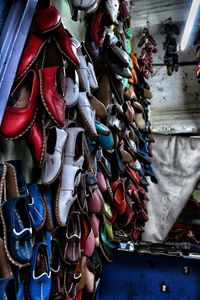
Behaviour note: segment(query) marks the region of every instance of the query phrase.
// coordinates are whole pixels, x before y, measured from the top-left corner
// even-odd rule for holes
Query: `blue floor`
[[[118,252],[114,257],[114,263],[105,263],[102,276],[96,298],[98,300],[161,300],[165,299],[170,300],[200,300],[200,260],[178,258],[170,257],[146,255],[139,256],[132,253],[122,252]]]

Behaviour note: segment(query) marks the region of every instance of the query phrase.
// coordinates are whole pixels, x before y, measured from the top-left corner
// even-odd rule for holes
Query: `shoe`
[[[47,248],[47,244],[44,242],[36,242],[34,246],[33,253],[31,260],[30,267],[28,282],[28,287],[27,287],[29,299],[32,300],[38,299],[48,300],[50,295],[51,283],[50,257],[49,257]]]
[[[115,96],[115,98],[119,105],[122,105],[124,101],[124,87],[122,77],[121,79],[119,75],[119,78],[116,77],[116,73],[115,72],[113,73],[108,67],[108,73],[110,81],[111,90]]]
[[[55,29],[59,26],[61,22],[61,18],[59,12],[55,6],[52,0],[46,0],[42,2],[41,1],[40,6],[36,11],[36,13],[34,19],[37,32],[41,34],[48,33]]]
[[[93,16],[90,27],[90,32],[91,40],[98,45],[103,45],[105,39],[106,33],[106,25],[105,27],[106,21],[106,13],[104,12],[98,12]]]
[[[94,92],[94,96],[107,107],[111,102],[112,101],[111,92],[111,87],[107,71],[105,68],[102,73],[100,75],[98,80],[99,88]]]
[[[88,257],[92,256],[93,253],[95,248],[95,238],[94,233],[92,229],[91,225],[87,216],[84,215],[82,218],[82,222],[83,230],[81,238],[81,251],[83,256],[88,256]]]
[[[125,1],[121,1],[119,7],[120,17],[121,15],[122,20],[128,17],[129,16],[129,12],[128,1],[124,0]]]
[[[64,299],[64,267],[65,269],[64,263],[62,259],[59,242],[57,238],[55,237],[54,236],[52,240],[51,253],[52,253],[51,258],[51,279],[52,277],[51,288],[50,299],[54,300],[55,299]]]
[[[125,101],[123,105],[122,106],[123,111],[124,113],[124,117],[126,120],[128,124],[130,124],[134,122],[135,120],[135,111],[133,107],[130,102],[131,101]]]
[[[95,112],[95,116],[98,118],[103,119],[107,117],[108,115],[105,105],[95,97],[92,95],[88,95],[88,99],[92,108]]]
[[[100,228],[100,248],[103,255],[108,262],[112,262],[113,260],[113,251],[116,247],[116,245],[108,240],[106,234],[104,226],[101,225]]]
[[[33,226],[36,232],[40,231],[43,227],[45,223],[46,219],[46,209],[40,190],[38,185],[36,184],[27,184],[27,186],[29,193],[29,198],[28,207],[29,213],[32,223]]]
[[[99,218],[95,215],[97,214],[92,213],[90,216],[90,221],[92,228],[95,238],[95,246],[98,247],[99,247],[99,224],[100,222]]]
[[[65,79],[66,85],[66,91],[64,97],[67,107],[68,108],[70,108],[76,105],[78,101],[79,91],[79,80],[77,71],[72,67],[69,65],[66,70],[66,81]]]
[[[57,46],[59,50],[66,59],[77,69],[80,67],[80,62],[77,53],[77,47],[75,43],[72,38],[72,35],[65,29],[64,28],[62,24],[60,24],[54,31],[52,37]]]
[[[127,52],[123,50],[119,45],[118,47],[118,42],[117,40],[115,44],[115,42],[111,43],[111,44],[108,48],[107,52],[109,59],[110,60],[114,63],[117,63],[123,67],[127,68],[129,65],[130,61],[130,57],[127,53]]]
[[[50,128],[48,133],[47,148],[43,166],[42,171],[42,183],[45,185],[49,185],[53,183],[57,178],[60,174],[63,163],[64,155],[64,147],[66,143],[67,138],[67,134],[65,130],[57,128],[58,127],[52,127],[54,128]]]
[[[125,186],[123,181],[119,178],[119,179],[112,183],[112,188],[114,199],[114,204],[117,212],[120,214],[124,213],[125,209],[126,209],[125,192]]]
[[[87,201],[87,206],[90,213],[100,213],[102,211],[102,207],[104,202],[103,197],[99,189],[98,188],[94,188],[93,190],[92,188],[89,194],[86,199]]]
[[[16,172],[14,168],[11,164],[7,163],[6,164],[7,169],[6,174],[6,188],[5,199],[1,203],[1,219],[3,226],[3,235],[4,243],[7,255],[10,261],[15,265],[19,267],[27,265],[32,255],[32,245],[33,241],[31,220],[29,215],[28,206],[28,198],[19,196],[19,192],[17,186]]]
[[[47,41],[48,40],[40,36],[35,35],[34,33],[30,33],[23,50],[17,70],[16,74],[16,78],[18,79],[22,77],[32,66],[35,63],[43,49],[46,44]]]
[[[65,269],[64,278],[64,282],[65,292],[68,298],[73,299],[74,299],[76,295],[78,292],[78,285],[82,275],[81,273],[81,269],[79,264],[75,265],[67,265]]]
[[[5,111],[0,129],[0,133],[5,137],[9,139],[14,139],[18,138],[24,134],[31,126],[36,116],[37,110],[37,100],[39,89],[39,83],[35,70],[30,69],[14,87],[11,92]],[[12,125],[15,124],[15,126]]]
[[[54,213],[54,193],[52,189],[48,187],[44,187],[46,188],[43,188],[42,195],[43,199],[46,209],[46,218],[44,228],[46,233],[50,233],[54,230],[55,226]]]
[[[80,92],[79,95],[77,107],[81,117],[82,123],[86,131],[88,131],[88,134],[92,137],[94,138],[97,137],[97,133],[95,123],[95,112],[92,108],[87,97],[87,93],[85,92]]]
[[[96,143],[105,150],[110,150],[112,149],[114,145],[114,141],[112,133],[110,130],[110,129],[100,122],[96,120],[95,123],[97,135],[98,135],[96,139],[95,140]]]
[[[122,76],[120,77],[131,78],[132,76],[132,74],[129,68],[127,67],[123,67],[118,64],[114,63],[112,63],[108,61],[108,67],[111,71],[112,72],[115,74]]]
[[[2,239],[0,237],[0,299],[4,300],[7,299],[6,291],[8,288],[9,282],[14,279],[10,264],[9,263],[4,247],[4,243]]]
[[[40,115],[40,111],[38,111],[36,118],[30,129],[28,133],[28,136],[26,141],[29,148],[31,152],[34,164],[40,168],[43,166],[46,149],[46,139],[44,125],[44,116],[42,116]]]
[[[18,190],[20,196],[28,197],[29,195],[28,189],[27,186],[25,179],[22,165],[22,161],[20,160],[10,160],[6,162],[10,164],[14,167],[16,175],[17,182],[17,186]]]
[[[60,226],[65,226],[70,208],[76,199],[77,195],[76,190],[81,178],[82,167],[84,160],[83,139],[84,129],[79,127],[72,127],[66,129],[68,136],[64,156],[64,164],[62,170],[61,177],[61,181],[58,188],[56,198],[56,217],[57,221]]]
[[[107,190],[107,184],[105,180],[105,178],[103,174],[100,170],[97,170],[97,176],[96,174],[98,186],[101,192],[106,192]]]
[[[117,18],[119,9],[119,1],[117,0],[107,0],[106,3],[106,9],[109,15],[112,22],[116,24],[118,24]]]
[[[70,0],[71,4],[72,4],[73,8],[80,10],[87,10],[91,8],[89,7],[91,7],[98,1],[94,0],[90,1],[91,0],[83,0],[85,1],[77,0]]]
[[[89,77],[90,89],[93,91],[97,90],[99,86],[98,87],[98,82],[96,76],[94,68],[94,66],[89,60],[88,64],[88,68],[90,76],[89,74]]]
[[[81,230],[80,217],[80,213],[75,211],[73,211],[73,212],[69,214],[67,221],[66,227],[64,228],[64,232],[63,239],[61,239],[60,243],[61,251],[63,258],[64,262],[68,264],[74,264],[79,262],[81,258],[81,248],[80,244],[81,240]]]
[[[63,77],[63,73],[60,67],[47,67],[39,70],[40,84],[40,88],[41,98],[44,106],[47,112],[56,125],[56,126],[60,128],[64,127],[65,121],[65,111],[66,103],[64,97],[63,83],[64,79]]]
[[[89,94],[91,93],[90,86],[90,80],[89,82],[90,75],[90,71],[88,67],[87,57],[82,53],[81,49],[80,47],[77,51],[79,60],[80,62],[80,66],[78,70],[77,71],[79,75],[80,85],[82,89],[82,91],[88,92]]]

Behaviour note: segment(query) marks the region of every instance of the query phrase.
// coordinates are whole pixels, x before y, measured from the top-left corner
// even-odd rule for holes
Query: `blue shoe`
[[[52,246],[52,233],[50,232],[45,232],[44,235],[45,242],[47,245],[47,250],[49,258],[51,258],[51,256],[52,250],[51,252]]]
[[[146,176],[150,176],[152,182],[156,184],[158,183],[157,176],[155,171],[152,165],[144,165],[144,169]]]
[[[23,273],[23,269],[20,269],[16,267],[13,267],[12,269],[14,277],[14,286],[16,298],[16,300],[23,300],[24,298],[25,290],[24,277],[24,275],[22,279],[22,277],[20,273],[20,272]],[[12,299],[11,296],[10,298]],[[9,300],[9,297],[8,298]]]
[[[27,287],[29,298],[31,300],[48,300],[50,296],[51,284],[51,277],[50,262],[50,258],[48,252],[48,248],[47,244],[43,242],[38,242],[40,243],[36,243],[33,250],[33,254],[31,260],[29,279],[28,284],[28,289]]]
[[[111,150],[114,146],[114,141],[112,133],[109,128],[105,126],[105,125],[98,121],[95,121],[96,130],[98,135],[97,138],[94,139],[97,144],[105,150]]]
[[[54,201],[53,190],[51,188],[47,187],[46,186],[43,190],[43,197],[46,208],[46,218],[45,227],[45,231],[49,232],[53,231],[55,222],[54,219],[54,212],[53,214],[54,208]]]
[[[27,198],[23,197],[17,197],[15,198],[10,198],[3,202],[2,207],[2,218],[4,234],[4,240],[6,247],[8,251],[8,256],[12,263],[17,266],[21,267],[23,265],[28,263],[32,255],[32,238],[33,240],[32,231],[32,226],[28,210]]]
[[[29,202],[28,204],[29,214],[31,218],[33,226],[36,231],[40,231],[44,225],[44,224],[46,220],[46,208],[42,197],[40,191],[39,186],[36,184],[27,184],[27,186],[29,194]]]
[[[13,276],[6,253],[4,248],[4,244],[2,239],[0,237],[0,299],[5,300],[7,300],[6,289],[10,281],[13,280]]]
[[[6,162],[6,175],[5,179],[6,183],[5,186],[5,198],[1,205],[1,218],[3,225],[3,237],[6,250],[9,259],[15,266],[21,267],[27,265],[32,255],[32,242],[33,238],[32,233],[32,226],[31,221],[28,210],[28,197],[24,196],[19,196],[16,172],[14,166]]]

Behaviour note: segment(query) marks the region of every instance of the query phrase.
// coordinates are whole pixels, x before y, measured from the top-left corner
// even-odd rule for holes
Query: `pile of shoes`
[[[199,61],[196,67],[195,72],[196,70],[196,76],[199,81],[197,82],[200,82],[200,63],[199,59],[200,61],[200,28],[197,32],[196,37],[194,42],[194,46],[196,46],[196,56],[198,60]]]
[[[12,88],[0,130],[1,139],[24,139],[29,147],[40,178],[40,184],[36,183],[26,184],[23,174],[21,161],[8,161],[0,166],[1,177],[0,186],[1,203],[0,212],[2,233],[0,243],[4,257],[8,258],[0,271],[2,288],[1,293],[7,297],[11,283],[15,288],[14,292],[18,299],[23,299],[23,294],[31,300],[40,299],[90,299],[95,293],[96,287],[101,275],[102,267],[100,256],[103,255],[108,261],[112,261],[112,253],[120,241],[140,241],[144,226],[148,218],[146,203],[148,199],[148,176],[152,182],[157,183],[157,179],[151,162],[153,138],[149,116],[149,107],[152,94],[144,73],[133,50],[133,41],[128,1],[69,1],[74,10],[84,10],[86,19],[87,29],[85,41],[81,42],[73,36],[63,27],[59,13],[52,0],[38,1],[38,3],[31,30],[19,63],[14,84]]]
[[[174,71],[177,72],[178,70],[178,63],[177,44],[175,35],[179,35],[180,33],[179,29],[176,24],[172,24],[171,22],[164,24],[164,33],[166,34],[165,38],[165,42],[163,44],[163,49],[165,50],[164,63],[166,65],[167,69],[167,73],[170,77],[172,75]]]
[[[138,47],[143,47],[139,58],[139,64],[142,71],[144,77],[148,79],[151,75],[153,72],[153,65],[152,67],[153,61],[153,54],[156,53],[157,53],[156,42],[151,34],[150,35],[149,29],[148,27],[144,27],[142,31],[142,36],[138,44]]]

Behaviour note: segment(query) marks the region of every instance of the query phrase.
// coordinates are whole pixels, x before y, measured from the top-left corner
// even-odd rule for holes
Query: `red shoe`
[[[59,13],[52,0],[46,0],[41,2],[42,7],[38,9],[35,15],[35,19],[34,17],[36,27],[38,32],[41,33],[47,33],[53,30],[59,26],[61,22],[61,18]]]
[[[127,173],[132,181],[134,182],[132,183],[140,184],[140,180],[138,176],[138,173],[135,171],[126,163],[125,166]]]
[[[14,88],[11,92],[0,129],[0,133],[5,137],[9,139],[13,139],[17,138],[21,136],[29,129],[33,122],[35,118],[37,109],[36,103],[39,92],[39,82],[35,71],[31,69],[23,76],[21,80]]]
[[[82,217],[83,233],[82,231],[81,242],[81,250],[84,256],[88,256],[88,257],[92,256],[93,252],[94,252],[95,244],[95,238],[94,233],[92,229],[91,225],[88,219],[84,214]]]
[[[32,156],[33,162],[40,168],[42,167],[46,150],[46,138],[44,126],[44,121],[42,116],[41,118],[41,114],[38,112],[35,120],[29,131],[27,142],[28,145],[30,149]]]
[[[72,39],[72,35],[65,29],[64,28],[62,24],[60,24],[60,26],[55,29],[53,33],[53,38],[58,48],[65,58],[73,64],[75,68],[79,68],[80,64],[80,62],[77,53],[77,47],[75,43]]]
[[[16,74],[16,77],[19,78],[25,74],[28,69],[30,69],[30,68],[37,59],[43,48],[47,40],[44,39],[44,38],[34,35],[36,34],[31,33],[27,41],[21,57],[20,60]]]
[[[106,34],[106,27],[103,23],[103,18],[105,17],[105,13],[103,12],[99,12],[94,15],[91,24],[91,28],[90,32],[93,43],[94,42],[98,45],[102,45],[104,41]]]
[[[125,193],[125,186],[123,181],[119,178],[112,184],[113,195],[115,207],[117,212],[120,214],[124,213],[126,208]]]
[[[196,67],[196,77],[199,78],[200,78],[200,61]]]
[[[63,86],[62,81],[63,80],[62,76],[62,72],[60,67],[54,66],[56,67],[49,67],[43,68],[39,70],[40,84],[40,88],[41,98],[45,108],[47,112],[55,123],[57,127],[61,128],[64,126],[65,120],[65,113],[66,103],[63,97],[63,95],[64,91],[62,91],[62,87],[58,90],[60,85],[61,86]]]

